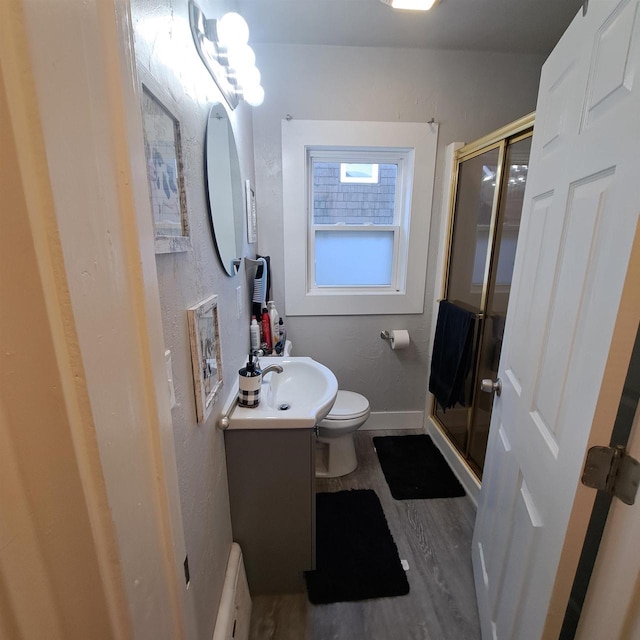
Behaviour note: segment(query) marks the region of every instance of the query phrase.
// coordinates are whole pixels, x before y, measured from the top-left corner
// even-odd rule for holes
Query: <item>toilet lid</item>
[[[345,420],[359,417],[369,412],[369,401],[363,396],[354,392],[339,390],[334,404],[325,420]]]

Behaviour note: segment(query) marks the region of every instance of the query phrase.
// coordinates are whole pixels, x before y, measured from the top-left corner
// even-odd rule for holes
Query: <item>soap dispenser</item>
[[[238,403],[240,406],[253,408],[259,406],[260,396],[260,391],[262,379],[262,373],[257,362],[253,361],[253,354],[250,354],[246,366],[239,370],[239,382]]]

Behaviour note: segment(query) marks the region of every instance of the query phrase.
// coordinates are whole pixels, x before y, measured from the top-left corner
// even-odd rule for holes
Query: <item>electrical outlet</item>
[[[243,305],[242,296],[242,287],[238,286],[236,289],[237,314],[237,319],[240,319],[242,314]]]

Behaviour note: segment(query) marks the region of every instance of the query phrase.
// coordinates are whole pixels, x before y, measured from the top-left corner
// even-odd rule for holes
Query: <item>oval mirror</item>
[[[214,105],[210,112],[207,125],[206,138],[205,166],[208,202],[212,231],[218,254],[223,267],[229,276],[235,275],[242,251],[243,205],[242,185],[238,155],[233,130],[225,109],[220,105]]]

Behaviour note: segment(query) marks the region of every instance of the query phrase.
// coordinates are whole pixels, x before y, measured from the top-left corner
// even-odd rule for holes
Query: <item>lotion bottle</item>
[[[250,328],[250,346],[251,352],[259,351],[260,347],[260,328],[258,324],[255,316],[252,316]]]
[[[272,346],[274,349],[279,339],[279,315],[275,305],[274,301],[268,301],[267,305],[269,314],[269,318],[271,331],[271,340]]]

